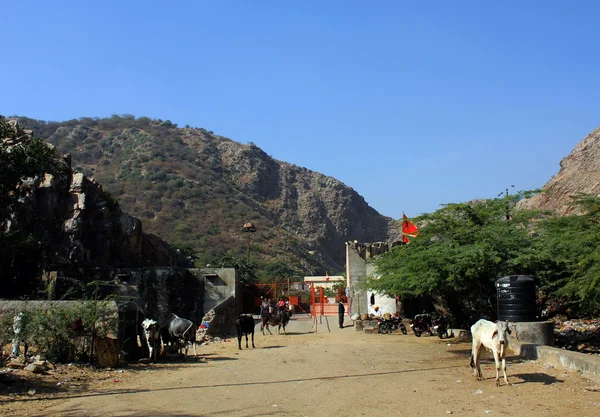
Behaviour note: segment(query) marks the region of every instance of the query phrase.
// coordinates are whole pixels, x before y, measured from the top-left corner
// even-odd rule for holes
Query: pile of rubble
[[[8,368],[13,369],[23,369],[30,372],[35,373],[43,373],[54,369],[54,365],[40,357],[38,354],[37,356],[31,357],[26,358],[22,356],[19,358],[12,358],[4,365]]]
[[[556,347],[580,352],[600,355],[600,319],[584,319],[562,320],[555,320],[555,328],[554,332],[556,341]]]

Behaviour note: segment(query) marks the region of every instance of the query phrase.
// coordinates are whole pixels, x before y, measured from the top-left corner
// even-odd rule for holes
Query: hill
[[[570,154],[561,160],[559,172],[547,183],[542,188],[543,192],[519,202],[518,207],[536,210],[549,210],[559,215],[581,214],[582,206],[573,205],[573,197],[580,195],[598,195],[600,191],[600,127],[598,127],[577,144]]]
[[[60,155],[53,146],[33,136],[31,130],[22,129],[15,120],[7,120],[0,115],[0,217],[0,298],[36,297],[53,287],[53,271],[64,269],[93,269],[131,267],[189,267],[191,261],[154,234],[143,233],[140,221],[124,212],[110,195],[104,192],[101,185],[79,173],[72,171],[70,155]]]
[[[19,123],[33,130],[34,134],[55,145],[60,152],[71,154],[74,168],[93,178],[118,200],[121,209],[141,219],[146,231],[159,235],[172,245],[197,257],[197,265],[205,265],[225,254],[249,258],[263,270],[273,274],[283,270],[288,274],[322,274],[326,268],[331,272],[343,272],[345,261],[345,242],[351,240],[366,242],[396,240],[399,236],[399,224],[391,218],[380,215],[355,191],[334,178],[272,158],[254,144],[241,144],[202,128],[180,128],[170,122],[126,115],[108,118],[83,118],[62,122],[48,122],[19,117]],[[258,228],[255,233],[243,233],[243,224],[250,221]]]

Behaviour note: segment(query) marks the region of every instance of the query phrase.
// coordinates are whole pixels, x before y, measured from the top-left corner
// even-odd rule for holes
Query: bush
[[[87,362],[93,360],[93,346],[96,338],[106,336],[111,330],[116,328],[117,316],[109,307],[109,303],[104,301],[85,301],[61,306],[57,303],[50,303],[49,307],[25,310],[22,322],[24,338],[51,362],[64,363],[75,361],[82,361]],[[2,329],[5,334],[1,339],[12,338],[12,320],[9,316],[8,325],[2,321]],[[75,328],[75,323],[81,320],[82,328]]]

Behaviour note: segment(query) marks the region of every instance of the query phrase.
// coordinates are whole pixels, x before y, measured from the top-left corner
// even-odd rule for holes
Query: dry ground
[[[512,386],[495,387],[493,362],[488,354],[485,358],[483,370],[486,381],[476,381],[469,366],[470,345],[466,343],[451,343],[427,336],[417,338],[413,335],[369,335],[354,331],[354,327],[338,328],[335,317],[329,319],[330,333],[324,320],[316,333],[312,333],[310,320],[297,319],[290,322],[287,335],[256,335],[256,349],[237,351],[237,340],[206,345],[199,348],[202,358],[181,363],[167,363],[131,366],[122,370],[91,371],[73,366],[41,377],[35,395],[10,396],[0,393],[0,416],[318,416],[445,416],[451,414],[461,416],[570,416],[600,416],[600,393],[586,391],[584,387],[598,385],[574,373],[569,373],[513,357],[509,359],[508,373]]]

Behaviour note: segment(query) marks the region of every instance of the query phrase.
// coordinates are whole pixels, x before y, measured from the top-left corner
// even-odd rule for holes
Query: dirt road
[[[511,386],[495,386],[493,361],[488,353],[485,357],[483,370],[486,381],[477,382],[469,367],[470,345],[465,343],[452,344],[429,336],[417,338],[413,335],[369,335],[354,331],[353,327],[337,328],[335,317],[329,319],[330,333],[324,321],[318,328],[318,334],[311,333],[311,321],[297,319],[290,322],[287,335],[256,335],[256,349],[237,351],[237,340],[200,346],[201,361],[134,366],[117,373],[118,378],[91,383],[88,390],[41,401],[23,397],[0,404],[0,414],[18,416],[330,416],[445,416],[451,414],[461,416],[571,416],[600,416],[600,393],[585,391],[584,387],[598,385],[573,373],[567,373],[533,362],[510,358],[508,370]]]

